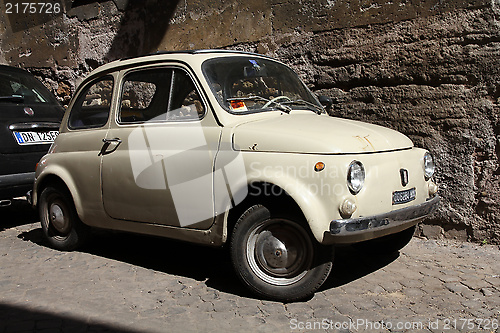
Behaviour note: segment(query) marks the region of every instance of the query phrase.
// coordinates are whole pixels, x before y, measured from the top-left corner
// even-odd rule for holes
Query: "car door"
[[[66,171],[76,189],[76,193],[83,203],[85,214],[102,210],[102,202],[100,185],[101,159],[99,153],[103,144],[102,140],[106,135],[109,127],[109,123],[115,79],[112,75],[105,75],[92,80],[82,86],[77,93],[77,97],[70,107],[70,111],[67,120],[63,120],[61,131],[54,144],[57,148],[57,161]]]
[[[212,172],[221,129],[217,124],[211,112],[207,112],[207,105],[188,70],[179,66],[150,66],[124,72],[120,92],[121,96],[116,109],[115,121],[111,125],[103,144],[102,157],[102,188],[104,208],[109,216],[116,219],[166,225],[196,228],[207,228],[212,224],[214,216],[213,193],[213,177]]]

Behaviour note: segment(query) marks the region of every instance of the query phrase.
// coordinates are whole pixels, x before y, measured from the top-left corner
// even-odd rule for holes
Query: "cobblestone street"
[[[333,273],[323,288],[307,301],[287,304],[259,300],[247,292],[234,275],[227,251],[196,246],[163,239],[116,233],[97,233],[90,244],[79,251],[67,253],[49,249],[41,240],[41,229],[35,214],[23,203],[17,203],[12,207],[1,209],[2,221],[0,225],[0,332],[101,332],[110,331],[133,332],[300,332],[306,331],[379,332],[500,332],[500,251],[498,246],[429,240],[415,238],[400,253],[390,257],[364,255],[348,247],[337,249]]]

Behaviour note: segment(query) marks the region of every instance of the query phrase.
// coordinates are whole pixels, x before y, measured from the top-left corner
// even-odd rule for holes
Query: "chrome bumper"
[[[334,243],[354,243],[380,237],[398,232],[408,228],[416,224],[421,220],[433,213],[437,208],[440,200],[440,196],[436,196],[421,204],[400,209],[379,215],[349,219],[345,219],[333,220],[330,224],[330,232],[331,238]]]
[[[29,205],[33,205],[33,197],[32,199],[33,190],[31,190],[26,193],[26,198]]]

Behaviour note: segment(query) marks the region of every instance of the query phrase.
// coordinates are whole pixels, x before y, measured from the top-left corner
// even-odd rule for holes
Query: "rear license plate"
[[[393,192],[392,201],[393,205],[401,204],[409,202],[415,199],[416,197],[416,188],[412,188],[407,190],[401,191],[397,191]]]
[[[20,132],[14,131],[13,133],[16,140],[19,145],[42,144],[52,143],[59,133],[58,131],[43,131],[39,132],[31,131],[24,131]]]

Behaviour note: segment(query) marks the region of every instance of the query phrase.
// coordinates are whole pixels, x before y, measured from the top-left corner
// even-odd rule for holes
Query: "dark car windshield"
[[[39,81],[28,73],[22,71],[2,70],[0,67],[0,103],[15,103],[34,104],[43,103],[56,104],[57,102],[55,99],[45,86]]]
[[[296,109],[310,109],[318,113],[323,109],[316,99],[291,69],[277,62],[257,57],[224,57],[207,60],[202,66],[205,77],[221,106],[232,113],[250,113],[273,110],[289,111],[292,107]]]

